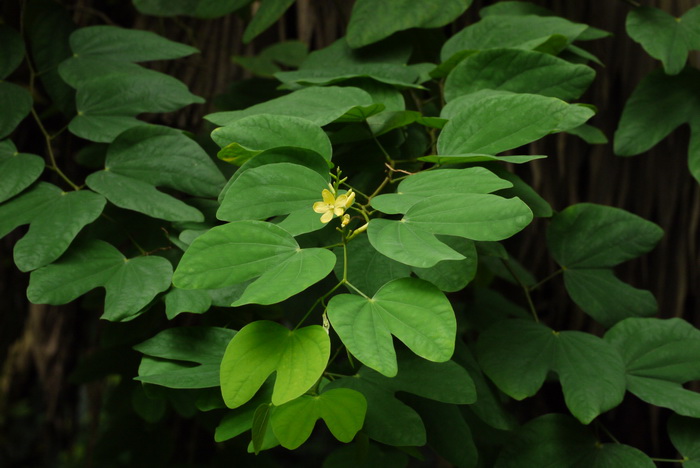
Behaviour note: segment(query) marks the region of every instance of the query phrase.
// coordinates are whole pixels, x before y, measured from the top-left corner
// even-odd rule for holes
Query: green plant
[[[0,166],[0,237],[27,223],[30,229],[14,246],[14,265],[30,275],[27,298],[37,304],[64,304],[104,287],[103,318],[126,332],[117,342],[139,352],[138,375],[125,374],[118,387],[132,395],[133,408],[145,421],[159,422],[170,407],[210,429],[218,443],[235,438],[256,455],[280,445],[293,451],[306,442],[321,418],[338,444],[321,452],[327,466],[403,466],[424,445],[457,466],[654,466],[653,454],[618,442],[598,417],[622,404],[628,392],[650,405],[673,410],[668,433],[689,467],[699,459],[700,396],[681,385],[700,378],[700,330],[680,319],[659,320],[654,295],[618,280],[612,268],[651,251],[664,234],[656,224],[617,208],[581,202],[557,212],[511,169],[547,156],[530,154],[527,145],[565,131],[595,145],[606,141],[602,132],[588,123],[596,108],[578,101],[594,79],[596,58],[579,46],[583,41],[607,38],[606,32],[561,18],[529,3],[502,1],[480,10],[481,19],[446,39],[434,32],[462,16],[471,1],[376,2],[356,0],[345,37],[308,55],[298,42],[277,44],[253,59],[236,59],[257,74],[276,77],[286,94],[239,110],[224,110],[204,117],[217,127],[210,133],[219,150],[181,130],[138,120],[138,114],[170,112],[203,101],[178,80],[137,63],[184,58],[197,50],[149,32],[100,25],[73,29],[57,6],[36,0],[23,6],[19,31],[2,25],[0,75],[5,80],[23,63],[28,77],[23,86],[0,81]],[[698,6],[674,22],[658,9],[632,8],[628,21],[629,34],[665,65],[642,82],[629,101],[614,139],[619,155],[643,153],[683,122],[691,124],[690,170],[698,181],[698,70],[686,64],[688,51],[699,49]],[[557,312],[545,310],[533,298],[543,285],[560,277],[572,301],[606,331],[600,334],[551,328],[546,323]],[[547,248],[559,268],[537,279],[508,252],[535,217],[547,223]],[[248,7],[249,1],[168,3],[133,0],[142,12],[159,15],[219,16]],[[46,141],[46,158],[19,152],[9,137],[25,118],[37,126]],[[544,414],[511,403],[542,393],[545,382],[560,382],[564,412]],[[66,174],[55,155],[54,140],[66,130],[81,140],[78,160],[90,169]],[[264,0],[243,35],[249,41],[277,20],[293,2]],[[68,117],[53,132],[46,123],[53,110]],[[62,40],[53,40],[44,25],[62,24]],[[185,313],[200,315],[181,326],[170,326]],[[41,113],[36,94],[52,101]]]

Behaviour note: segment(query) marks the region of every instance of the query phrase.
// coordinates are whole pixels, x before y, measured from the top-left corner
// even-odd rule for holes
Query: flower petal
[[[345,210],[344,207],[340,206],[335,206],[333,211],[336,216],[341,216],[343,215]]]
[[[328,212],[331,208],[327,203],[321,202],[315,202],[313,206],[313,208],[314,212],[319,213],[319,214]]]
[[[321,222],[323,223],[327,223],[333,219],[333,212],[331,211],[326,211],[321,218]]]
[[[329,190],[325,189],[322,192],[322,196],[323,202],[324,202],[329,205],[333,205],[335,202],[335,197]]]

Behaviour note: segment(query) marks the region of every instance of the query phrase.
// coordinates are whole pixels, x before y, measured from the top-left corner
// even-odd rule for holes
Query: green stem
[[[549,275],[534,285],[530,287],[529,288],[530,292],[538,288],[543,284],[557,276],[563,273],[564,269],[560,267],[560,269]]]
[[[54,171],[68,184],[76,191],[82,189],[70,179],[57,165],[51,142],[52,138],[46,130],[35,109],[32,106],[31,112],[40,130],[44,137],[50,162],[49,169]]]
[[[331,294],[337,290],[337,289],[345,283],[342,280],[332,288],[325,294],[317,299],[307,311],[294,328],[293,331],[297,330],[305,321],[316,307],[323,301]]]
[[[531,313],[535,321],[535,322],[539,323],[539,318],[533,302],[531,297],[529,288],[523,283],[512,268],[507,260],[501,259],[502,262],[511,275],[523,290]]]
[[[363,297],[368,300],[371,300],[371,298],[366,295],[352,284],[346,281],[345,284],[345,286],[354,291]]]
[[[679,463],[684,463],[690,459],[686,457],[682,459],[672,459],[660,458],[650,457],[651,460],[655,462]]]
[[[619,444],[620,444],[619,440],[600,422],[596,420],[597,425],[614,443]]]

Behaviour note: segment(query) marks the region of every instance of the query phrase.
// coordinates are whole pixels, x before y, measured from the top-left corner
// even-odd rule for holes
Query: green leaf
[[[567,133],[577,136],[582,139],[589,144],[608,144],[608,139],[602,131],[596,127],[586,124],[581,125],[567,130]]]
[[[490,15],[480,21],[465,28],[450,38],[444,45],[441,51],[442,62],[450,59],[453,55],[465,50],[482,50],[496,48],[513,48],[534,49],[555,34],[564,36],[570,44],[588,27],[584,24],[574,23],[559,17],[547,17],[531,15]]]
[[[412,28],[436,28],[441,27],[451,22],[463,13],[471,3],[471,0],[449,0],[437,3],[431,2],[414,2],[410,0],[402,0],[378,3],[371,0],[359,0],[354,4],[348,26],[347,37],[348,44],[353,48],[363,47],[388,37],[396,32]]]
[[[29,113],[33,104],[33,100],[31,95],[26,89],[11,83],[5,82],[0,80],[0,108],[4,110],[0,114],[0,139],[4,138],[14,131],[17,126]]]
[[[22,271],[30,271],[53,262],[63,254],[83,227],[92,222],[101,214],[105,204],[103,197],[88,190],[65,192],[53,185],[41,182],[30,190],[0,206],[0,238],[19,226],[30,223],[30,228],[26,235],[15,244],[14,257],[17,267]]]
[[[308,54],[308,45],[300,41],[292,40],[275,43],[265,48],[258,54],[254,56],[234,56],[233,61],[246,68],[255,75],[266,77],[271,77],[277,72],[282,70],[279,65],[285,65],[289,67],[298,67],[304,60]]]
[[[20,65],[24,58],[25,49],[23,39],[17,31],[6,25],[0,25],[0,80],[4,80],[8,76]]]
[[[366,365],[389,377],[397,375],[397,362],[392,340],[392,334],[409,347],[413,352],[426,359],[437,362],[448,361],[454,350],[454,338],[456,331],[456,323],[453,310],[447,298],[435,287],[428,282],[411,278],[400,278],[387,283],[370,299],[348,294],[336,295],[329,301],[327,311],[329,320],[348,350]]]
[[[530,186],[515,174],[499,166],[493,166],[489,168],[501,178],[513,184],[512,188],[507,188],[500,191],[499,194],[507,198],[517,197],[527,204],[532,211],[535,217],[551,217],[553,213],[552,209],[548,202],[543,198]]]
[[[591,83],[595,76],[595,71],[588,66],[572,63],[548,54],[519,49],[491,49],[471,55],[462,62],[449,74],[445,83],[445,99],[449,101],[459,96],[484,89],[504,90],[519,93],[537,94],[569,101],[579,98]]]
[[[430,155],[417,158],[418,160],[435,163],[440,165],[469,163],[499,161],[508,163],[519,164],[525,163],[534,160],[546,158],[548,156],[542,155],[519,155],[495,156],[486,154],[466,153],[468,154],[454,155]]]
[[[237,10],[249,4],[253,0],[133,0],[133,4],[140,13],[147,15],[169,17],[182,15],[205,19],[221,17]]]
[[[346,247],[347,251],[347,281],[367,295],[373,295],[385,284],[396,279],[410,276],[412,270],[407,266],[381,254],[371,245],[367,236],[360,236],[348,243]],[[339,280],[343,278],[343,261],[344,257],[342,247],[335,249],[337,259],[335,273]]]
[[[506,394],[518,400],[534,395],[541,387],[549,371],[558,373],[567,406],[573,415],[586,425],[600,414],[621,404],[625,391],[624,364],[617,350],[602,339],[586,333],[574,331],[557,332],[541,324],[525,320],[510,319],[498,322],[481,334],[477,346],[479,362],[486,375]]]
[[[135,346],[135,350],[150,358],[143,358],[136,380],[172,388],[206,388],[219,386],[219,368],[226,347],[236,332],[228,329],[211,327],[181,327],[164,330],[153,337]],[[195,364],[183,365],[182,361]],[[159,361],[152,358],[156,358],[168,361]]]
[[[507,94],[492,96],[471,107],[464,106],[445,126],[438,138],[438,154],[455,155],[466,153],[478,153],[495,154],[527,144],[555,131],[566,115],[569,105],[559,99],[531,94]]]
[[[0,204],[20,193],[34,182],[40,176],[44,169],[45,165],[44,160],[39,156],[33,154],[19,153],[12,141],[8,140],[0,141],[0,173],[4,175],[0,182]]]
[[[700,6],[696,6],[677,18],[660,9],[651,7],[641,7],[630,10],[627,17],[626,25],[627,33],[632,39],[641,44],[645,51],[651,56],[662,61],[665,73],[669,75],[675,75],[681,72],[686,63],[689,51],[700,50]]]
[[[267,432],[271,430],[269,423],[271,410],[271,406],[268,402],[257,407],[253,416],[252,422],[251,433],[252,438],[251,442],[255,455],[266,448],[266,438]]]
[[[544,7],[524,1],[500,1],[500,2],[484,7],[479,10],[479,14],[481,18],[494,15],[528,15],[549,16],[553,15],[552,11]]]
[[[107,25],[100,25],[79,28],[70,35],[70,45],[75,57],[84,57],[108,58],[115,61],[138,62],[180,58],[199,52],[194,48],[187,45],[171,41],[152,32],[143,30],[121,28]]]
[[[211,297],[206,291],[200,290],[187,290],[176,288],[172,288],[164,297],[166,311],[166,315],[169,320],[184,312],[200,314],[206,312],[211,307],[212,303]]]
[[[331,159],[332,151],[331,144],[327,136],[319,126],[303,118],[284,115],[277,115],[262,114],[258,115],[252,115],[235,121],[229,125],[215,129],[212,133],[212,139],[222,148],[235,144],[250,152],[259,152],[278,147],[294,147],[312,150],[320,154],[327,160]],[[227,158],[226,161],[239,165],[254,155],[246,156],[233,159]]]
[[[388,378],[363,365],[355,376],[340,378],[328,384],[324,389],[349,388],[358,391],[364,395],[367,401],[367,412],[363,430],[370,438],[385,444],[399,446],[417,446],[424,445],[426,441],[426,431],[418,413],[395,397],[396,392],[406,392],[443,403],[460,404],[472,404],[476,399],[476,392],[469,374],[457,364],[451,361],[440,363],[427,361],[405,351],[398,351],[399,371],[396,377]]]
[[[618,443],[601,443],[588,430],[566,415],[558,414],[546,414],[530,421],[516,431],[513,438],[504,447],[499,456],[495,465],[496,468],[507,468],[545,466],[554,466],[564,468],[607,468],[616,467],[655,468],[655,464],[650,458],[636,448]]]
[[[673,444],[684,458],[683,465],[686,468],[700,468],[700,420],[677,416],[673,416],[669,419],[668,426],[668,434]]]
[[[112,246],[104,241],[93,240],[88,242],[75,245],[59,260],[32,272],[27,293],[29,300],[39,304],[44,303],[58,305],[67,303],[95,288],[103,286],[106,290],[106,295],[104,311],[102,318],[112,321],[124,321],[134,319],[156,295],[169,287],[172,274],[172,267],[169,261],[164,258],[156,256],[145,256],[128,259]]]
[[[314,325],[297,329],[292,331],[281,325],[268,321],[257,321],[243,327],[231,341],[226,349],[221,366],[221,384],[224,401],[229,408],[236,408],[250,400],[270,374],[276,371],[276,379],[272,396],[272,404],[279,406],[300,396],[310,389],[320,377],[326,366],[330,353],[330,339],[323,327]]]
[[[237,436],[248,430],[252,429],[253,421],[256,411],[262,404],[269,405],[271,398],[274,382],[274,378],[269,378],[263,385],[259,392],[246,404],[236,409],[227,412],[216,429],[215,434],[215,442],[222,442]]]
[[[682,416],[700,417],[700,394],[683,388],[681,384],[694,380],[700,380],[700,364],[696,358],[700,350],[700,330],[680,319],[629,318],[618,323],[606,333],[605,340],[617,348],[624,360],[627,374],[627,389],[641,399],[653,405],[669,408]]]
[[[86,184],[92,189],[105,197],[116,206],[142,213],[155,218],[171,221],[187,221],[200,222],[204,221],[204,216],[200,211],[171,196],[159,191],[151,184],[107,170],[103,170],[94,173],[86,178]]]
[[[343,388],[337,388],[325,391],[318,395],[304,395],[275,408],[271,418],[272,430],[282,446],[291,450],[296,449],[308,439],[317,420],[323,419],[334,437],[340,441],[346,443],[351,442],[357,432],[362,428],[367,407],[367,402],[363,395],[355,390]]]
[[[130,129],[118,136],[108,149],[105,164],[106,169],[112,172],[148,183],[160,187],[167,187],[200,197],[216,197],[225,184],[225,179],[207,153],[192,139],[179,130],[160,126],[143,126]],[[144,159],[144,153],[149,156]]]
[[[218,125],[225,126],[245,117],[262,114],[283,115],[302,118],[309,120],[318,126],[323,126],[338,119],[358,106],[366,106],[372,104],[372,98],[368,93],[359,88],[330,86],[331,87],[312,87],[304,88],[284,96],[266,101],[243,110],[220,112],[207,115],[206,119]]]
[[[96,57],[74,58],[62,62],[59,68],[60,75],[68,84],[77,90],[76,97],[77,114],[70,123],[69,130],[77,136],[96,142],[110,142],[125,130],[143,123],[134,117],[143,112],[165,112],[174,111],[193,103],[204,103],[203,99],[190,93],[185,85],[173,77],[127,62],[122,62]],[[124,93],[123,89],[129,89],[129,93]]]
[[[700,134],[700,83],[700,72],[690,66],[677,75],[669,77],[660,70],[653,72],[643,79],[634,91],[625,105],[619,124],[614,136],[614,152],[621,156],[631,156],[647,151],[679,126],[685,123],[691,124],[691,140],[688,155],[688,162],[691,174],[700,183],[700,147],[697,142]]]
[[[571,206],[554,216],[547,232],[547,240],[550,252],[557,263],[564,268],[565,285],[571,297],[583,310],[605,326],[610,326],[626,317],[653,315],[656,311],[656,301],[649,292],[636,289],[618,280],[612,272],[612,267],[637,257],[651,250],[663,235],[663,231],[656,225],[637,216],[617,208],[591,204],[578,204]]]
[[[294,2],[294,0],[262,0],[252,19],[248,24],[243,34],[243,42],[248,43],[257,36],[263,32],[279,19]]]
[[[444,236],[439,240],[448,246],[463,255],[465,258],[461,260],[450,260],[442,261],[429,268],[422,268],[414,267],[413,270],[418,277],[422,279],[430,282],[436,286],[441,290],[447,292],[455,292],[464,288],[475,276],[477,269],[477,254],[474,242],[463,238]]]

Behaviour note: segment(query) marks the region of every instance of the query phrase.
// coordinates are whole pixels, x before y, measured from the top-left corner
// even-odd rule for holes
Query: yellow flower
[[[327,189],[322,190],[322,201],[314,203],[313,210],[317,213],[322,214],[320,222],[327,223],[335,216],[342,216],[347,208],[353,203],[356,194],[351,190],[344,194],[337,197],[330,191]]]
[[[350,217],[348,214],[344,214],[341,221],[341,227],[344,227],[348,225],[350,221]]]

